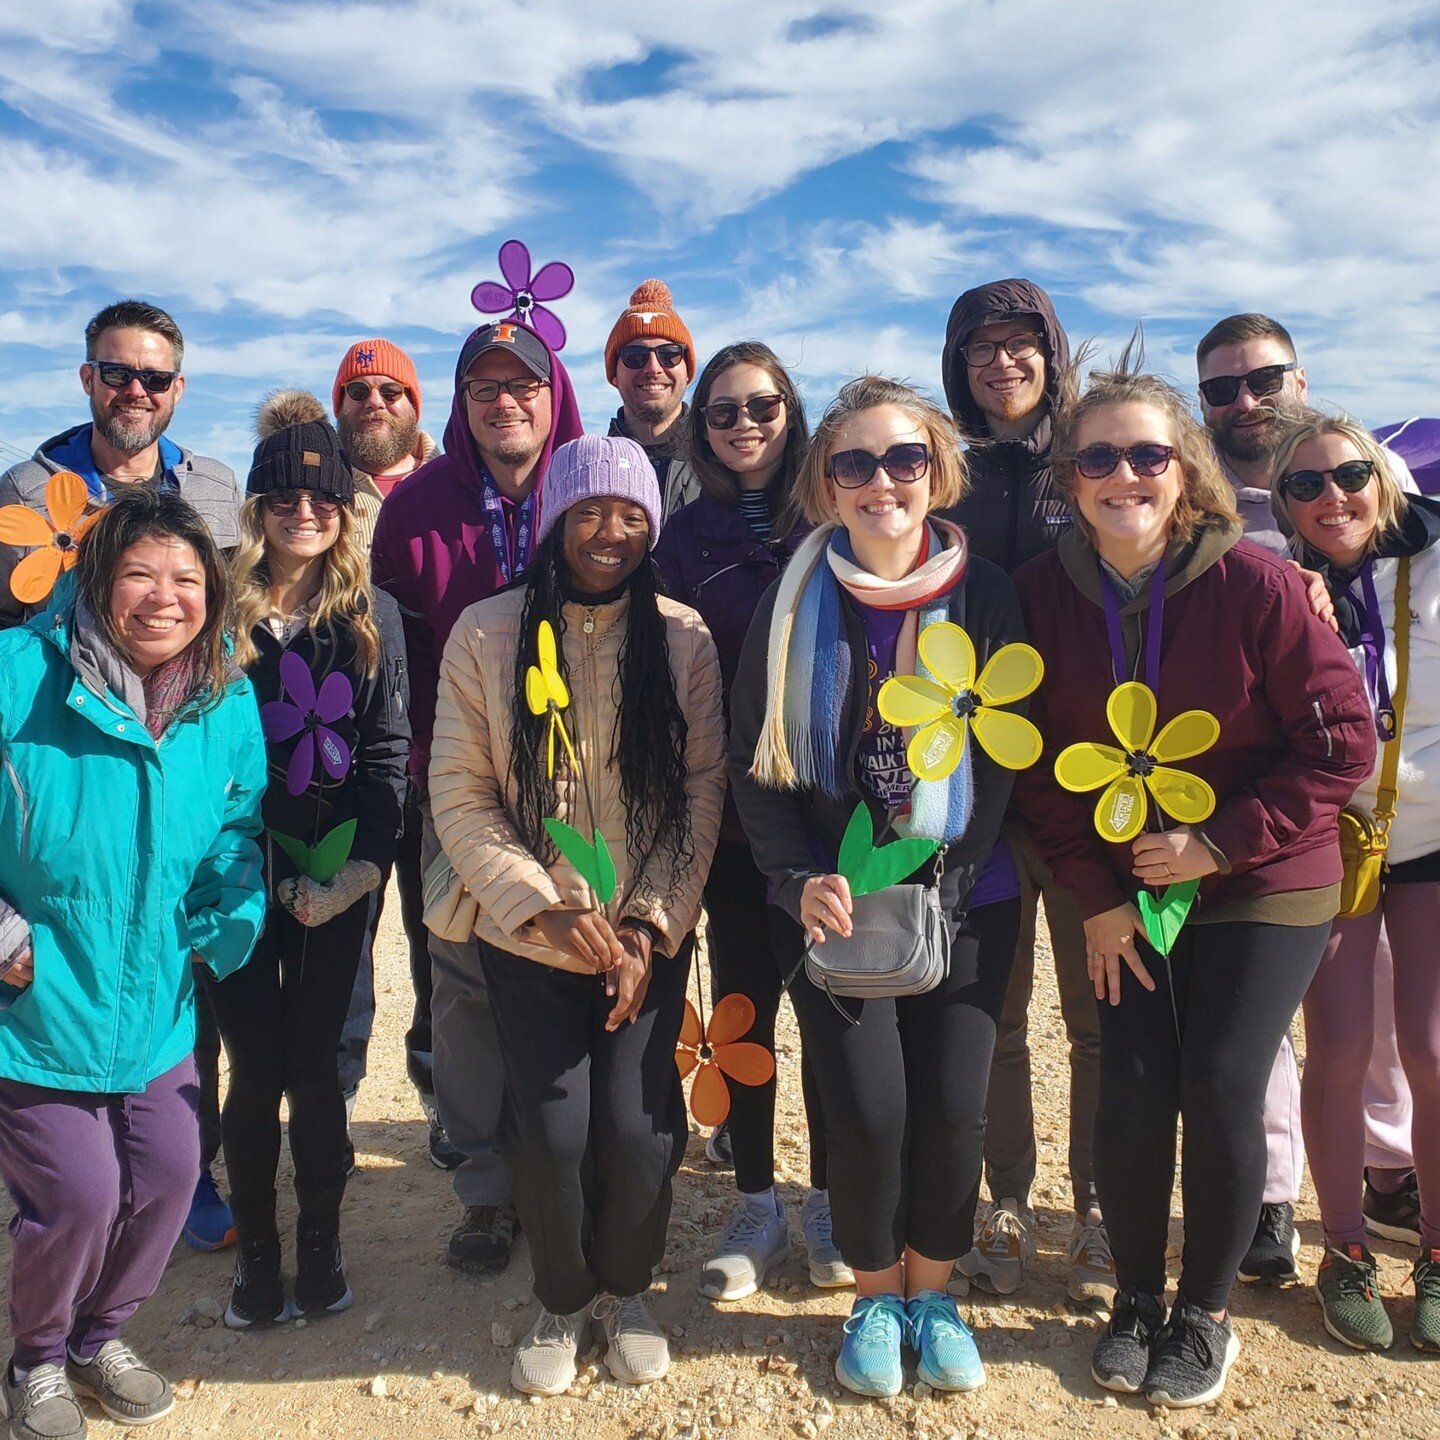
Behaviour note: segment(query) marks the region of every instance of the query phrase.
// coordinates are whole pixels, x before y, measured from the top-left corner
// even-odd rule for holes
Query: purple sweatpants
[[[1440,966],[1436,962],[1436,935],[1440,928],[1440,883],[1387,884],[1379,906],[1368,916],[1336,921],[1320,967],[1303,1002],[1308,1052],[1301,1093],[1305,1138],[1326,1237],[1333,1244],[1363,1243],[1362,1174],[1366,1151],[1364,1095],[1375,1030],[1374,969],[1382,919],[1389,939],[1393,970],[1395,1040],[1413,1100],[1412,1146],[1421,1199],[1420,1241],[1424,1248],[1440,1246]]]
[[[193,1059],[189,1057],[134,1095],[111,1095],[59,1090],[0,1079],[0,1171],[17,1211],[11,1222],[9,1313],[15,1366],[27,1370],[44,1363],[64,1364],[66,1347],[86,1358],[119,1333],[124,1323],[154,1291],[186,1219],[199,1167],[198,1086]]]

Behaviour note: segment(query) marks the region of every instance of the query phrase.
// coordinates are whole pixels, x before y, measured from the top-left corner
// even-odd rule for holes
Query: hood
[[[532,327],[517,322],[510,322],[530,332],[549,351],[551,366],[552,429],[542,448],[537,467],[536,498],[540,495],[553,451],[557,446],[578,438],[584,433],[572,385],[562,362]],[[455,387],[450,416],[444,434],[444,458],[452,463],[465,483],[478,492],[483,489],[483,467],[476,444],[469,428],[459,360],[473,335],[493,322],[487,322],[472,331],[460,348],[454,382]]]
[[[93,501],[108,504],[109,492],[95,463],[91,447],[92,423],[85,422],[45,441],[38,447],[34,459],[51,471],[69,470],[82,476]],[[173,441],[162,435],[158,441],[160,460],[165,471],[172,473],[185,459],[186,452]]]
[[[1030,316],[1040,319],[1047,347],[1046,393],[1052,413],[1058,405],[1061,382],[1070,362],[1069,342],[1046,292],[1029,280],[1014,278],[984,284],[963,293],[954,303],[948,320],[942,358],[942,374],[947,401],[963,436],[970,442],[989,437],[988,421],[970,393],[967,369],[961,350],[975,330],[984,325]]]
[[[1168,597],[1178,592],[1209,569],[1244,536],[1239,522],[1217,522],[1202,527],[1189,542],[1171,545],[1166,552],[1164,593]],[[1102,604],[1100,571],[1096,548],[1077,524],[1062,536],[1057,547],[1058,556],[1068,576],[1085,597],[1097,606]],[[1133,615],[1149,607],[1147,587],[1121,609],[1121,615]]]

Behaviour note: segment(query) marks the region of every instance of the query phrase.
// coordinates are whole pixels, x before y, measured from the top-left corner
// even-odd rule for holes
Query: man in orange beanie
[[[607,433],[633,439],[645,449],[655,469],[664,499],[664,518],[699,495],[699,481],[688,464],[674,455],[674,444],[683,428],[678,424],[685,412],[684,395],[698,368],[691,333],[677,313],[669,287],[658,279],[646,279],[636,288],[609,335],[604,351],[607,379],[620,393],[622,403]]]

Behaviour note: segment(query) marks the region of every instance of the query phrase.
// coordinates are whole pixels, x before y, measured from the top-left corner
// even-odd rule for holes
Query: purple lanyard
[[[1395,733],[1395,714],[1384,663],[1385,635],[1383,620],[1373,579],[1373,561],[1367,561],[1359,573],[1363,595],[1363,603],[1358,601],[1348,584],[1342,590],[1364,617],[1360,638],[1365,660],[1365,677],[1374,712],[1377,733],[1381,743],[1393,740]]]
[[[1145,629],[1144,654],[1146,685],[1158,699],[1165,582],[1163,558],[1152,575],[1149,588],[1149,607]],[[1100,574],[1102,598],[1112,662],[1112,674],[1117,687],[1126,677],[1125,652],[1119,603],[1110,580],[1101,567]]]
[[[482,501],[486,523],[502,577],[507,584],[529,567],[536,497],[535,488],[517,507],[518,513],[513,533],[493,478],[482,465]]]

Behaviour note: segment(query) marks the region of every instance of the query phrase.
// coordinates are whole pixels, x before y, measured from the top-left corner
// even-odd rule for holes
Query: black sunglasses
[[[133,379],[138,379],[146,392],[150,394],[162,394],[170,389],[179,372],[153,369],[138,369],[119,362],[90,361],[91,366],[98,374],[103,384],[112,389],[121,390],[129,386]]]
[[[1298,362],[1261,366],[1243,375],[1215,376],[1199,382],[1199,390],[1208,404],[1217,407],[1224,407],[1236,402],[1242,385],[1257,399],[1267,397],[1279,391],[1283,385],[1285,374],[1297,369]]]
[[[1374,473],[1373,461],[1361,459],[1344,462],[1330,470],[1307,469],[1291,472],[1282,477],[1279,483],[1279,491],[1293,500],[1308,502],[1318,499],[1324,490],[1327,477],[1332,478],[1339,489],[1348,494],[1358,493],[1368,485]]]
[[[383,401],[388,405],[393,404],[406,394],[405,386],[397,382],[374,383],[358,379],[349,382],[343,387],[345,396],[356,402],[367,402],[372,390],[378,391]]]
[[[338,499],[306,491],[285,490],[265,492],[264,503],[269,512],[280,517],[288,517],[296,514],[302,501],[308,498],[312,514],[315,518],[326,520],[336,518],[342,503]]]
[[[754,396],[742,404],[732,401],[717,401],[701,408],[707,427],[717,430],[726,430],[736,427],[742,409],[756,425],[768,423],[776,418],[784,404],[784,397],[778,394]]]
[[[1073,460],[1076,468],[1084,478],[1095,480],[1107,477],[1117,469],[1122,459],[1126,460],[1135,475],[1150,478],[1157,477],[1165,471],[1175,453],[1174,447],[1153,442],[1141,442],[1127,447],[1119,447],[1106,443],[1093,444],[1076,453]]]
[[[619,360],[629,369],[638,371],[645,368],[652,354],[663,368],[670,369],[682,361],[686,353],[686,346],[676,343],[667,343],[652,347],[639,344],[629,344],[621,347],[618,353]]]
[[[852,449],[832,455],[826,464],[826,473],[840,487],[850,489],[863,487],[871,481],[878,469],[883,468],[893,481],[900,484],[914,483],[927,474],[930,461],[930,449],[922,442],[906,442],[891,446],[882,456],[863,449]]]

